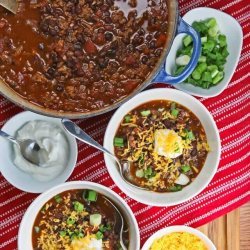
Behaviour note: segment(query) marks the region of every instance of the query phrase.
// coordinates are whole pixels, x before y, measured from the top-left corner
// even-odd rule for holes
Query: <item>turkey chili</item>
[[[127,96],[138,86],[142,84],[153,70],[160,58],[166,41],[168,13],[166,1],[146,0],[130,0],[126,1],[110,0],[98,0],[94,1],[86,0],[19,0],[19,9],[17,15],[13,15],[0,6],[0,76],[4,82],[25,99],[42,107],[59,111],[86,112],[101,109],[113,104]]]

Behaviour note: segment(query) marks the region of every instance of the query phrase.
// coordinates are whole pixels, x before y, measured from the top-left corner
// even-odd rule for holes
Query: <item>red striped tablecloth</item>
[[[160,208],[143,205],[128,197],[118,189],[109,176],[105,166],[102,153],[86,145],[79,143],[79,153],[77,165],[70,180],[86,180],[96,182],[109,187],[123,197],[134,212],[140,228],[142,243],[153,233],[157,230],[167,226],[181,224],[197,227],[210,221],[224,214],[248,201],[250,197],[250,134],[249,130],[250,124],[249,118],[250,108],[250,103],[249,99],[250,87],[249,66],[250,62],[250,29],[249,24],[250,6],[248,0],[236,0],[232,1],[222,0],[195,0],[191,1],[185,0],[179,0],[181,14],[184,15],[187,11],[200,6],[207,6],[218,9],[230,14],[237,19],[243,28],[244,36],[243,48],[240,60],[234,76],[226,90],[220,96],[213,98],[200,100],[208,109],[212,114],[218,126],[221,138],[222,148],[222,153],[221,160],[218,171],[209,186],[200,194],[187,202],[171,207]],[[17,236],[19,225],[23,215],[27,208],[37,195],[25,193],[17,189],[11,185],[0,175],[0,249],[4,249],[13,250],[17,248]],[[112,114],[110,113],[99,117],[77,122],[87,132],[97,140],[102,143],[104,133],[108,122]],[[22,110],[0,96],[0,127],[11,117]]]

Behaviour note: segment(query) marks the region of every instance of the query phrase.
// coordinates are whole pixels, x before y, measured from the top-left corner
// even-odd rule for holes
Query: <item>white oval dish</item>
[[[77,144],[75,138],[65,132],[63,127],[62,127],[60,119],[48,117],[37,114],[27,111],[25,111],[16,115],[6,122],[2,128],[3,131],[9,134],[14,136],[17,130],[29,121],[36,120],[48,121],[49,122],[54,123],[60,127],[64,133],[69,145],[69,150],[70,148],[68,163],[64,171],[59,175],[52,180],[45,182],[41,182],[33,178],[28,174],[24,172],[15,166],[13,162],[13,144],[7,140],[0,137],[1,152],[0,163],[0,170],[5,179],[14,186],[21,190],[32,193],[41,193],[50,188],[61,183],[65,182],[69,177],[74,169],[77,159],[78,152],[77,148]]]
[[[221,11],[211,8],[204,7],[200,7],[192,10],[187,13],[183,16],[184,21],[191,25],[195,21],[205,20],[205,19],[214,17],[217,21],[220,31],[222,34],[226,35],[227,39],[229,55],[226,62],[224,71],[225,73],[224,79],[216,85],[208,89],[204,89],[190,84],[182,83],[174,85],[174,87],[195,96],[205,97],[205,98],[217,96],[225,90],[229,83],[234,73],[238,63],[240,56],[242,47],[243,39],[243,34],[242,29],[239,23],[231,16]],[[175,39],[170,52],[168,55],[166,63],[166,72],[173,72],[175,67],[176,52],[182,45],[182,40],[185,35],[179,35]]]
[[[150,101],[159,100],[170,100],[178,103],[190,109],[200,120],[206,132],[208,143],[211,149],[208,155],[204,166],[195,181],[186,187],[182,191],[171,193],[160,193],[142,190],[135,188],[124,182],[120,175],[115,163],[109,156],[105,154],[104,157],[109,174],[116,184],[122,191],[135,200],[148,205],[157,206],[169,206],[181,203],[190,199],[202,191],[210,182],[216,172],[219,163],[221,150],[220,138],[217,127],[211,115],[204,105],[200,103],[197,99],[181,91],[167,88],[159,88],[146,91],[143,92],[134,97],[124,104],[115,112],[108,125],[104,138],[104,147],[114,153],[113,140],[120,123],[125,115],[130,111],[140,105]]]
[[[195,235],[201,239],[206,245],[208,249],[209,250],[216,250],[216,248],[210,239],[205,235],[199,231],[193,228],[185,226],[170,226],[172,227],[167,227],[160,230],[155,233],[146,241],[141,250],[150,250],[150,248],[154,241],[155,240],[162,237],[162,236],[175,232],[187,232]]]
[[[114,192],[108,188],[102,185],[90,182],[84,181],[75,181],[73,182],[68,182],[57,186],[45,192],[36,198],[29,207],[25,213],[19,228],[18,239],[18,250],[32,250],[32,232],[33,224],[38,213],[42,206],[49,200],[56,195],[63,192],[67,190],[78,189],[90,189],[104,195],[116,204],[120,208],[128,223],[130,232],[129,234],[130,240],[129,250],[140,250],[140,237],[137,222],[135,218],[133,213],[130,208],[122,198]]]

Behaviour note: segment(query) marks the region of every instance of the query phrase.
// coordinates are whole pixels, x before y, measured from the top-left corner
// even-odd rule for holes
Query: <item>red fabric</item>
[[[209,186],[200,194],[194,198],[177,206],[161,208],[147,206],[133,200],[122,193],[115,185],[109,176],[104,164],[103,155],[94,149],[79,142],[79,150],[78,163],[70,180],[84,180],[93,181],[109,187],[123,197],[134,212],[140,228],[142,245],[148,237],[157,230],[170,225],[185,224],[193,227],[197,227],[210,221],[236,208],[249,200],[250,196],[250,151],[249,130],[250,124],[249,120],[250,106],[249,96],[250,88],[249,75],[250,35],[249,18],[250,8],[249,1],[245,0],[236,0],[232,1],[222,0],[195,0],[191,1],[185,0],[179,0],[181,15],[194,8],[201,6],[206,6],[219,9],[231,15],[237,19],[243,28],[244,36],[244,42],[241,57],[236,71],[227,89],[220,95],[214,98],[204,99],[199,99],[208,109],[212,114],[216,122],[220,132],[222,147],[222,153],[221,160],[218,171]],[[17,248],[17,237],[19,225],[23,215],[27,208],[37,195],[25,193],[11,186],[0,174],[0,249],[12,250]],[[78,121],[80,126],[97,140],[102,143],[106,126],[112,114],[110,113],[99,117],[86,120]],[[0,97],[0,127],[10,118],[22,110],[2,97]]]

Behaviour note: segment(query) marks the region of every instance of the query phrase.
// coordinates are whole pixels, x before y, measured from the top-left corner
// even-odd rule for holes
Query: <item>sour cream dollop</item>
[[[53,179],[59,175],[65,169],[68,162],[69,154],[69,144],[63,130],[57,125],[53,123],[39,120],[34,120],[36,121],[31,121],[25,124],[22,128],[17,131],[16,137],[18,140],[29,139],[34,139],[38,143],[40,147],[45,149],[48,153],[48,161],[40,166],[36,166],[36,165],[29,162],[22,156],[20,151],[18,147],[14,144],[14,164],[23,171],[31,175],[35,179],[39,181],[49,181]]]

